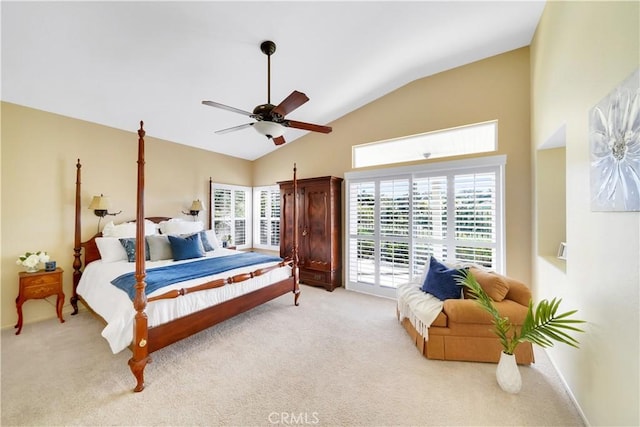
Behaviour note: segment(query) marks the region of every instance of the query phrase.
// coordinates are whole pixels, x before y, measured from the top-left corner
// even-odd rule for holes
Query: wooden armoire
[[[300,282],[304,284],[325,287],[329,292],[342,285],[341,224],[341,190],[342,178],[327,176],[322,177],[297,180],[298,198],[298,250],[300,274]],[[280,236],[280,257],[285,258],[292,255],[293,231],[293,204],[296,200],[293,196],[293,181],[279,182],[281,199]]]

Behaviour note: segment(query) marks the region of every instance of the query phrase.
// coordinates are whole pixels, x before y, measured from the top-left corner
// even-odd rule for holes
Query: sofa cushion
[[[488,296],[494,301],[499,302],[503,300],[509,291],[509,285],[508,280],[506,277],[491,271],[484,270],[471,266],[470,271]]]
[[[467,300],[448,300],[444,302],[443,310],[448,319],[448,327],[452,328],[454,324],[476,324],[489,326],[493,324],[493,317],[487,312],[474,300],[465,299]],[[529,307],[527,307],[510,300],[504,300],[493,304],[501,316],[509,318],[509,322],[515,325],[522,325],[526,316]]]
[[[532,298],[531,290],[523,283],[517,280],[510,277],[506,277],[507,282],[509,285],[509,290],[505,298],[515,301],[522,305],[528,306]]]
[[[421,289],[443,301],[447,299],[460,299],[462,296],[462,285],[458,284],[457,277],[464,271],[449,267],[439,262],[435,257],[431,256],[430,260],[429,269],[425,282],[422,284]]]

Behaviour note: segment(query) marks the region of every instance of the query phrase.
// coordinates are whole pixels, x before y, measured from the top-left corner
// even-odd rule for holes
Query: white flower
[[[50,258],[46,252],[42,251],[38,251],[36,252],[26,252],[24,255],[20,256],[16,262],[17,265],[23,265],[21,266],[32,268],[36,266],[40,263],[48,262]]]
[[[39,256],[35,254],[32,254],[29,256],[23,261],[23,265],[25,265],[27,267],[35,267],[38,263],[39,265]]]

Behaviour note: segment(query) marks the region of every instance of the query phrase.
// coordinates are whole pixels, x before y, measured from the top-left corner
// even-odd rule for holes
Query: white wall
[[[588,321],[585,334],[580,335],[581,349],[576,349],[560,344],[548,351],[591,425],[639,425],[640,275],[640,212],[592,212],[590,205],[590,158],[588,132],[590,109],[640,66],[640,2],[548,2],[531,46],[533,179],[537,187],[534,191],[534,244],[533,257],[534,295],[536,299],[557,296],[563,298],[561,309],[579,309],[578,316]],[[553,134],[566,124],[566,146],[564,170],[566,181],[566,237],[568,252],[567,264],[549,262],[543,254],[548,250],[535,246],[540,242],[562,239],[562,228],[547,225],[548,211],[558,209],[553,203],[545,203],[545,195],[554,182],[543,178],[549,174],[557,174],[557,170],[547,170],[550,163],[539,161],[548,154],[537,152]]]

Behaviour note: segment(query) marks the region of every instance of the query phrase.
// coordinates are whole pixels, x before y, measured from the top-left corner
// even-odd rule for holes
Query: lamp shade
[[[110,207],[110,202],[109,198],[102,195],[99,196],[94,196],[89,206],[90,211],[91,210],[108,210]]]
[[[200,211],[204,210],[203,206],[200,200],[198,199],[193,201],[191,206],[189,209],[192,211]]]
[[[277,123],[269,121],[263,121],[265,120],[254,123],[253,127],[255,128],[257,132],[269,138],[276,138],[282,136],[284,133],[284,127]]]

